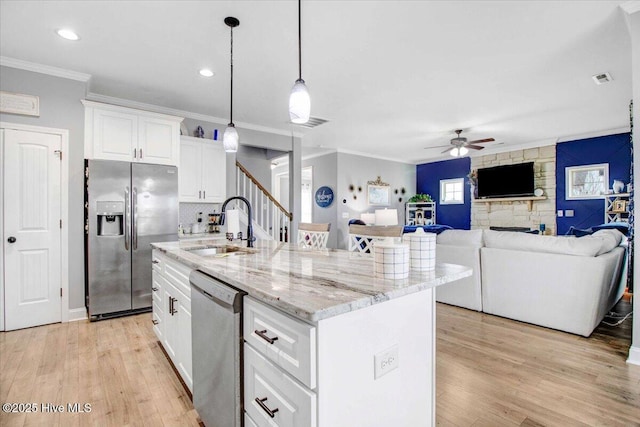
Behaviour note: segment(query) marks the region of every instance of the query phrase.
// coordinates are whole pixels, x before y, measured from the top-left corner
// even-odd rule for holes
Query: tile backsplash
[[[198,213],[202,211],[203,222],[206,223],[208,222],[208,213],[220,212],[221,204],[201,203],[179,203],[179,223],[185,227],[192,223],[196,222]]]

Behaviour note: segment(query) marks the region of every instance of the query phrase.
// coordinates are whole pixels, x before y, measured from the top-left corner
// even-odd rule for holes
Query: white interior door
[[[12,330],[61,321],[61,231],[60,227],[61,211],[61,160],[57,151],[61,150],[61,135],[4,129],[4,175],[3,242],[4,248],[5,330]]]

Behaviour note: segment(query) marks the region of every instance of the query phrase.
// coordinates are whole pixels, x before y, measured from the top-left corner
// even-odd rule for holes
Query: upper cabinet
[[[221,142],[212,140],[182,136],[181,140],[179,176],[179,202],[216,203],[222,203],[226,197],[226,154]]]
[[[83,103],[85,107],[85,158],[92,159],[114,160],[169,165],[179,165],[180,143],[179,126],[183,118],[84,100]]]

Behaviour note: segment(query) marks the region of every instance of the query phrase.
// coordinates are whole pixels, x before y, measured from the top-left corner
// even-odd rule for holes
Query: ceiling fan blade
[[[450,151],[455,148],[457,147],[451,147],[446,150],[441,153],[446,153]]]
[[[464,146],[469,149],[480,150],[486,148],[482,146],[472,145],[471,145],[467,144],[469,145]]]
[[[488,139],[483,139],[479,140],[469,141],[467,142],[467,146],[470,144],[476,144],[481,143],[492,142],[496,140],[493,138],[486,138]]]
[[[451,147],[451,144],[447,144],[445,145],[436,146],[424,147],[424,149],[436,149],[444,147]]]

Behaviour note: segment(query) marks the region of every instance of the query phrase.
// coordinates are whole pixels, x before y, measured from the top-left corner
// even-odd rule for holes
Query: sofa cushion
[[[480,229],[476,230],[454,230],[445,230],[437,236],[437,243],[442,244],[460,246],[483,247],[483,230]]]
[[[590,236],[592,238],[597,238],[601,240],[602,244],[601,248],[597,254],[598,255],[609,252],[615,248],[615,247],[619,246],[624,236],[621,232],[615,229],[602,229],[597,231]]]
[[[486,247],[517,250],[522,251],[528,251],[592,257],[611,251],[614,247],[618,246],[623,235],[615,230],[602,230],[592,235],[579,238],[572,236],[539,236],[522,233],[502,232],[488,230],[484,230],[484,241]]]

